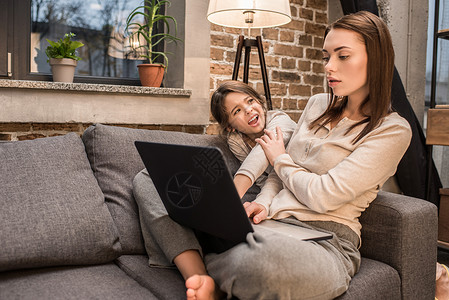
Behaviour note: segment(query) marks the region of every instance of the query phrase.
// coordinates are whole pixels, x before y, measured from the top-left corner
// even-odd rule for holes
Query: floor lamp
[[[210,22],[221,26],[237,28],[248,28],[248,36],[246,39],[242,34],[239,38],[233,72],[232,79],[237,80],[243,49],[245,49],[244,63],[243,82],[248,83],[249,64],[251,49],[254,46],[258,51],[260,65],[264,88],[268,109],[272,110],[271,96],[270,92],[261,36],[257,36],[256,39],[251,39],[251,28],[263,28],[279,26],[289,23],[291,19],[290,5],[288,0],[210,0],[208,9],[207,18]]]

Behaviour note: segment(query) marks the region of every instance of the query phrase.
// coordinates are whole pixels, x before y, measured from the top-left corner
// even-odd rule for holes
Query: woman
[[[144,220],[148,218],[153,226],[149,229],[153,243],[146,243],[154,252],[149,251],[150,260],[163,256],[166,263],[174,263],[186,280],[187,299],[211,299],[219,297],[220,292],[236,296],[241,299],[332,299],[344,293],[360,265],[360,225],[358,218],[374,199],[383,183],[394,174],[398,163],[408,146],[412,134],[407,121],[391,111],[390,100],[394,55],[391,39],[386,25],[375,15],[364,11],[341,18],[326,29],[323,51],[325,70],[331,92],[314,96],[309,101],[285,150],[282,138],[282,132],[279,128],[276,135],[269,131],[258,140],[274,170],[269,176],[255,202],[245,204],[246,212],[256,224],[268,218],[333,233],[333,239],[316,242],[302,241],[261,230],[248,234],[246,243],[241,243],[229,250],[220,254],[203,254],[191,231],[178,225],[172,225],[170,239],[162,233],[161,224],[168,222],[165,214],[156,215],[146,208],[150,201],[141,187],[148,181],[140,174],[135,179],[135,195]]]

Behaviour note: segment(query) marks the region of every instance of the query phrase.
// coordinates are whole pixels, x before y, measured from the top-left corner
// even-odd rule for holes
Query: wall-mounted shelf
[[[440,0],[435,0],[434,30],[433,39],[433,52],[432,65],[431,82],[430,105],[427,115],[427,133],[426,142],[428,146],[428,163],[433,161],[433,145],[443,145],[447,146],[449,119],[449,110],[448,105],[436,105],[438,54],[438,45],[443,40],[449,40],[449,28],[439,29],[440,23],[439,19],[440,11]],[[441,197],[439,211],[438,248],[449,251],[449,223],[447,217],[449,214],[449,204],[448,193],[449,189],[440,189],[440,193]],[[429,198],[431,181],[430,176],[432,169],[432,164],[429,163],[427,173],[427,198]]]

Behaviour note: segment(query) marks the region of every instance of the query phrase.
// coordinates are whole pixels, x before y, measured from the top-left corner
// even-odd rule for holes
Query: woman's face
[[[234,129],[246,134],[251,138],[256,137],[262,133],[265,127],[265,115],[264,110],[261,104],[250,96],[243,93],[232,92],[227,94],[224,102],[226,110],[229,116],[229,125]]]
[[[329,87],[332,88],[333,92],[336,96],[348,96],[349,100],[363,101],[369,95],[369,86],[367,80],[367,70],[368,58],[365,45],[361,36],[356,32],[344,29],[332,29],[327,35],[324,42],[323,53],[323,59],[325,63],[325,70]]]

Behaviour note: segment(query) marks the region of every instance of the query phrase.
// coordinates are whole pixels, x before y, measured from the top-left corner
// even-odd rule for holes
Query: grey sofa
[[[132,196],[132,179],[144,167],[132,143],[139,140],[200,145],[212,145],[223,149],[230,170],[234,173],[239,165],[221,139],[215,136],[133,129],[100,125],[94,125],[87,129],[81,139],[74,133],[63,136],[0,144],[0,199],[1,203],[0,220],[0,299],[183,299],[185,294],[182,278],[176,269],[152,268],[148,266],[139,224],[138,210]],[[338,299],[433,299],[436,255],[437,213],[436,207],[428,202],[404,196],[381,192],[378,197],[361,217],[363,227],[361,252],[363,256],[360,272],[353,278],[349,290]],[[254,197],[254,190],[248,197]]]

